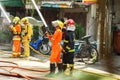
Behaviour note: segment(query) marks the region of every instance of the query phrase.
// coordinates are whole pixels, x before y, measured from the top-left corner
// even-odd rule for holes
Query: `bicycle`
[[[76,58],[80,58],[82,61],[83,62],[86,64],[93,64],[98,61],[98,55],[99,57],[98,51],[96,45],[96,43],[91,43],[89,40],[89,38],[92,36],[88,35],[83,37],[82,36],[81,40],[78,41],[78,44],[75,44],[75,52]]]

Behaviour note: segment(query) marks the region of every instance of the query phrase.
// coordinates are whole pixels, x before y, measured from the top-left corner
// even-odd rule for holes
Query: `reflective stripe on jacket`
[[[65,36],[63,47],[63,51],[66,52],[75,52],[74,45],[74,37],[75,39],[74,32],[72,31],[67,31],[66,35]]]
[[[13,34],[21,34],[21,28],[20,24],[16,24],[16,25],[11,27],[11,32],[12,30]]]

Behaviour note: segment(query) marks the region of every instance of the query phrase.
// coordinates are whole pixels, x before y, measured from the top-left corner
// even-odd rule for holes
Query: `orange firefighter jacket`
[[[21,28],[20,24],[18,24],[16,25],[11,27],[11,30],[13,34],[13,40],[20,40]],[[14,37],[14,35],[16,36],[18,37]]]
[[[56,29],[55,33],[53,34],[55,35],[48,35],[48,37],[52,43],[52,45],[55,45],[61,42],[62,38],[62,33],[61,29]]]
[[[50,57],[50,61],[53,62],[61,62],[60,57],[60,55],[62,48],[60,43],[62,39],[62,33],[61,29],[56,29],[55,33],[53,35],[49,35],[47,34],[48,37],[52,43],[52,52]]]

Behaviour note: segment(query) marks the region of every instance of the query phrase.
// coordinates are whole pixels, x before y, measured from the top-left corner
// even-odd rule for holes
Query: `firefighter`
[[[12,57],[20,57],[21,53],[20,43],[21,39],[20,35],[21,33],[20,19],[19,17],[15,17],[13,20],[13,23],[10,27],[11,30],[13,35],[13,44],[12,53]]]
[[[22,43],[24,47],[24,53],[22,57],[29,58],[30,54],[30,51],[29,44],[31,40],[31,38],[33,34],[33,30],[31,24],[29,22],[28,18],[25,17],[21,19],[22,31]]]
[[[63,65],[63,71],[66,75],[70,75],[71,74],[74,67],[74,51],[75,53],[74,46],[74,42],[75,34],[74,36],[75,27],[75,23],[73,19],[69,19],[64,22],[64,26],[66,27],[66,34],[64,36],[63,50],[62,53],[63,51],[63,59],[62,57]]]
[[[52,42],[52,49],[50,57],[50,75],[55,73],[55,68],[56,70],[55,65],[57,64],[58,69],[59,73],[62,72],[62,62],[60,56],[62,50],[61,43],[60,45],[62,38],[62,31],[63,23],[61,21],[58,20],[52,21],[53,28],[54,26],[56,30],[55,31],[53,35],[50,35],[47,31],[46,34],[51,42]]]

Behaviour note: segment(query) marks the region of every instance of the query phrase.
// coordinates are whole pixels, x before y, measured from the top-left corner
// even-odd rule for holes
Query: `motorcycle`
[[[97,48],[97,44],[98,44],[96,41],[92,42],[89,40],[91,37],[91,35],[87,35],[83,37],[82,36],[81,40],[76,41],[75,48],[75,57],[83,61],[84,63],[89,64],[93,64],[98,61],[99,55]]]
[[[49,55],[51,51],[51,47],[50,47],[48,38],[44,36],[39,36],[39,38],[35,41],[31,41],[30,44],[31,48],[32,46],[32,51],[36,52],[35,51],[35,50],[40,52],[41,53],[45,55]]]

